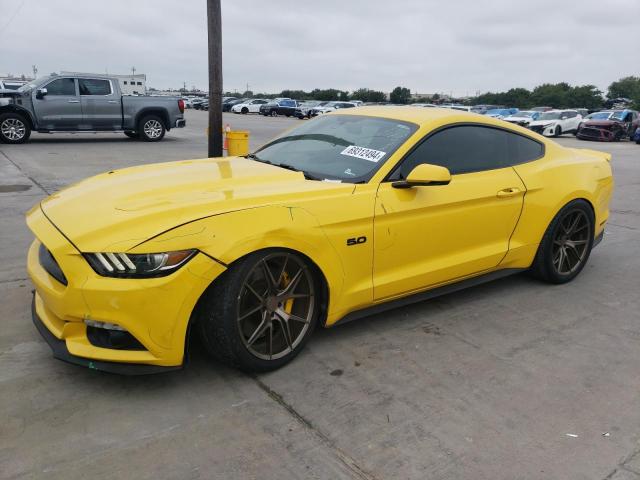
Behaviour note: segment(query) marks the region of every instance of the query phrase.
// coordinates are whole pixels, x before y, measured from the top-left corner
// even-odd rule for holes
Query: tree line
[[[594,110],[603,107],[608,99],[627,98],[632,100],[636,109],[640,109],[640,77],[634,76],[628,76],[614,82],[609,86],[606,96],[595,85],[572,86],[565,82],[553,84],[547,83],[538,86],[531,90],[524,88],[513,88],[503,92],[489,92],[471,98],[447,100],[470,105],[490,104],[530,108],[536,106],[550,106],[556,108],[585,108]],[[364,88],[360,88],[351,92],[332,88],[326,89],[315,89],[310,91],[286,89],[278,93],[255,93],[249,90],[243,93],[243,97],[266,98],[286,97],[298,100],[340,101],[359,100],[363,102],[387,102],[387,97],[384,92]],[[443,103],[442,97],[436,94],[428,98],[412,98],[410,90],[405,87],[398,86],[391,91],[388,99],[391,103],[406,104],[421,102]],[[238,96],[227,91],[227,96]]]

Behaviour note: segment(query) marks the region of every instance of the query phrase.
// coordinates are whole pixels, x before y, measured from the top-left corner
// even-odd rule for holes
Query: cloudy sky
[[[348,90],[365,87],[387,91],[400,84],[420,93],[444,92],[462,95],[506,89],[515,86],[530,88],[544,82],[566,81],[572,84],[594,84],[603,89],[621,76],[640,74],[638,43],[640,0],[483,0],[222,0],[223,30],[223,66],[225,89],[244,91],[247,83],[253,91],[279,92],[284,89],[338,88]],[[159,88],[187,86],[207,87],[206,0],[112,0],[105,2],[70,0],[0,0],[0,73],[30,73],[34,63],[41,74],[59,70],[129,73],[134,65],[139,73],[147,73],[148,85]]]

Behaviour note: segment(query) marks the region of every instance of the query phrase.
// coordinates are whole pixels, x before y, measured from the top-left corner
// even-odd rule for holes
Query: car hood
[[[550,125],[558,122],[558,120],[537,120],[529,123],[530,128],[531,127],[536,126],[541,126]]]
[[[217,159],[196,160],[147,165],[104,173],[80,182],[50,196],[41,203],[42,212],[81,252],[118,251],[124,252],[149,239],[175,227],[200,219],[236,211],[277,204],[293,204],[304,198],[353,192],[353,185],[309,180],[301,173],[239,157],[228,157]]]
[[[509,117],[507,117],[502,118],[506,121],[525,122],[531,122],[531,118],[529,117],[507,116]]]

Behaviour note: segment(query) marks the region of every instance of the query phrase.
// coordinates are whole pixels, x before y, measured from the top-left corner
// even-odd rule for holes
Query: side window
[[[47,95],[62,96],[76,96],[75,87],[75,83],[74,79],[70,78],[61,78],[48,83],[45,87],[47,90]]]
[[[111,88],[109,80],[93,79],[78,79],[79,83],[79,89],[81,95],[88,95],[103,96],[111,94]]]
[[[406,178],[416,165],[426,163],[447,167],[452,175],[504,168],[509,166],[534,160],[543,156],[543,146],[537,142],[522,136],[501,130],[482,126],[465,125],[447,128],[434,134],[421,143],[417,148],[410,153],[390,177],[393,180]]]

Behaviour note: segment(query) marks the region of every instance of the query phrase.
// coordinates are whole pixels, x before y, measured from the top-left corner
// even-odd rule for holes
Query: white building
[[[108,74],[109,77],[116,78],[119,80],[120,88],[124,95],[146,95],[146,75],[142,74],[116,75]],[[102,75],[100,74],[91,74],[76,72],[61,71],[60,75]]]

